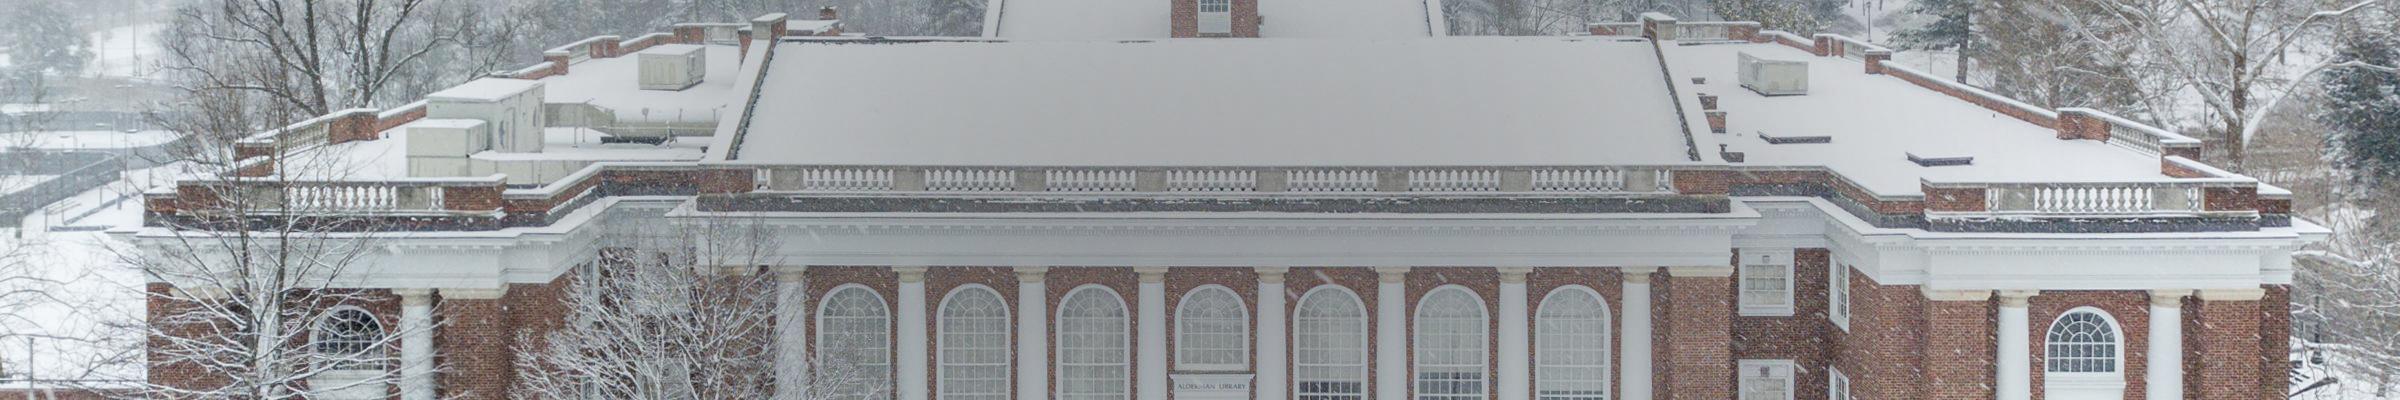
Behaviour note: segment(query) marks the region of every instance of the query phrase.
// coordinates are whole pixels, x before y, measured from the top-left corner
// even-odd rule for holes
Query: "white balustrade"
[[[1257,190],[1256,172],[1247,170],[1171,170],[1166,173],[1166,189],[1171,192],[1248,192]]]
[[[1594,168],[1592,169],[1539,169],[1531,171],[1531,190],[1539,192],[1607,192],[1624,190],[1624,180],[1621,170],[1605,168]]]
[[[2204,194],[2200,186],[2191,185],[2083,184],[1996,186],[1991,188],[1986,201],[1988,210],[1996,212],[2025,212],[2047,214],[2140,214],[2170,212],[2191,212],[2200,210]]]
[[[800,170],[801,188],[805,190],[830,191],[892,191],[892,173],[891,169],[869,168],[819,168]]]
[[[1015,190],[1016,171],[1001,169],[932,169],[925,171],[925,181],[926,191],[975,192],[1006,191]]]
[[[1289,172],[1288,190],[1294,192],[1364,192],[1376,190],[1377,184],[1376,172],[1371,170],[1295,170]]]
[[[1500,175],[1498,170],[1450,169],[1441,169],[1437,170],[1409,170],[1409,191],[1440,192],[1461,192],[1498,191],[1500,187]]]
[[[279,199],[262,199],[270,202],[260,204],[274,204],[279,201],[282,211],[416,211],[437,210],[442,208],[442,188],[438,186],[396,185],[375,182],[357,182],[336,184],[295,184],[283,187]]]
[[[1052,191],[1079,192],[1128,192],[1136,190],[1137,172],[1130,170],[1106,170],[1072,169],[1070,170],[1051,170],[1046,172],[1047,190]]]

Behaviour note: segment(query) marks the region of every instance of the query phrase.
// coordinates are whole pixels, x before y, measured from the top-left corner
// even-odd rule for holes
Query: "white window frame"
[[[2042,331],[2044,361],[2042,367],[2046,380],[2093,382],[2122,382],[2126,371],[2125,346],[2127,333],[2123,324],[2106,311],[2095,307],[2084,306],[2071,309],[2061,313]],[[2094,314],[2110,328],[2112,340],[2110,344],[2113,349],[2109,372],[2077,372],[2053,371],[2050,366],[2055,356],[2051,354],[2051,334],[2062,327],[2060,323],[2070,316],[2084,313]]]
[[[1238,371],[1247,369],[1251,360],[1251,326],[1248,305],[1238,293],[1223,285],[1209,284],[1187,291],[1178,302],[1174,321],[1176,353],[1176,369],[1188,371]],[[1187,323],[1194,297],[1211,292],[1222,294],[1232,301],[1238,326],[1234,333],[1237,338],[1235,347],[1231,349],[1197,349],[1201,351],[1233,351],[1238,361],[1230,364],[1210,364],[1187,362],[1191,358],[1186,352],[1190,344],[1199,342],[1186,335],[1192,333]]]
[[[1304,400],[1329,399],[1346,399],[1365,400],[1374,383],[1368,369],[1373,356],[1368,337],[1369,326],[1373,323],[1373,310],[1353,291],[1341,286],[1328,284],[1319,286],[1305,293],[1295,305],[1291,317],[1293,364],[1292,398]],[[1303,342],[1302,329],[1307,325],[1302,323],[1301,316],[1309,302],[1319,296],[1344,296],[1357,311],[1358,329],[1355,333],[1357,339],[1357,352],[1360,356],[1357,364],[1324,364],[1335,367],[1354,367],[1357,371],[1358,394],[1337,393],[1320,393],[1306,392],[1298,372],[1303,368],[1316,365],[1302,363]]]
[[[1116,309],[1120,314],[1118,330],[1123,333],[1119,343],[1120,361],[1113,363],[1083,364],[1079,366],[1100,366],[1104,364],[1118,367],[1118,375],[1123,377],[1122,387],[1124,392],[1120,398],[1130,399],[1133,395],[1135,378],[1131,370],[1135,343],[1131,323],[1133,311],[1119,292],[1106,286],[1097,284],[1086,284],[1068,291],[1056,307],[1052,323],[1059,330],[1053,334],[1059,342],[1051,357],[1053,378],[1058,382],[1052,385],[1053,399],[1068,399],[1066,379],[1070,379],[1066,372],[1069,362],[1064,355],[1067,350],[1065,335],[1069,334],[1065,320],[1069,307],[1078,296],[1100,295],[1115,303]],[[1094,395],[1079,394],[1077,398],[1087,398]]]
[[[879,364],[867,364],[880,366],[884,376],[874,377],[876,381],[864,383],[875,393],[856,394],[871,398],[892,394],[896,361],[894,329],[892,325],[894,320],[893,306],[884,295],[870,287],[860,284],[852,283],[840,285],[824,293],[817,301],[814,317],[814,349],[818,350],[814,356],[816,371],[822,372],[829,363],[824,358],[828,356],[824,350],[828,348],[827,310],[834,305],[833,298],[853,290],[866,293],[882,311],[882,323],[884,361]],[[855,393],[825,393],[825,398],[849,398]],[[823,383],[816,386],[820,388],[836,387],[840,383]]]
[[[1604,400],[1614,398],[1612,378],[1615,372],[1611,363],[1616,358],[1613,336],[1614,315],[1610,310],[1610,303],[1595,290],[1581,285],[1567,285],[1554,289],[1544,296],[1534,312],[1535,370],[1534,395],[1536,399]],[[1596,396],[1583,394],[1551,396],[1543,393],[1545,384],[1555,382],[1547,379],[1550,374],[1541,373],[1543,369],[1552,366],[1546,363],[1558,352],[1551,350],[1552,341],[1548,340],[1549,333],[1543,330],[1548,319],[1543,316],[1553,307],[1552,301],[1564,295],[1575,295],[1590,296],[1597,308],[1599,324],[1596,350],[1601,354],[1597,367],[1600,372],[1599,385],[1600,391]],[[1562,367],[1585,367],[1574,365],[1562,365]]]
[[[1007,298],[1000,295],[998,291],[982,284],[967,284],[954,289],[946,295],[936,312],[936,342],[939,346],[934,349],[936,360],[935,367],[936,381],[943,392],[935,394],[940,398],[957,398],[962,397],[983,398],[994,395],[1001,399],[1006,399],[1014,395],[1012,388],[1015,369],[1014,338],[1015,324],[1014,313]],[[949,359],[948,339],[950,323],[949,312],[955,300],[971,292],[980,292],[988,294],[1000,302],[1002,342],[999,349],[1002,355],[1002,362],[995,364],[982,364],[960,365],[967,367],[990,367],[996,365],[1001,372],[1002,387],[1000,393],[956,393],[948,391],[959,386],[950,382],[947,372],[951,363]]]
[[[1230,0],[1193,0],[1194,4],[1196,32],[1203,34],[1219,35],[1231,33],[1231,11],[1235,4]],[[1218,11],[1210,11],[1211,8],[1222,8]]]
[[[360,307],[342,304],[320,314],[310,331],[310,350],[336,370],[380,370],[386,368],[382,363],[388,356],[386,345],[392,332],[377,314]],[[336,319],[345,315],[358,315],[369,331],[361,335],[345,335],[335,331],[341,328]],[[328,349],[328,346],[351,347],[356,349]]]
[[[1836,367],[1828,366],[1828,400],[1855,400],[1852,391],[1852,385],[1850,379]]]
[[[1738,400],[1795,400],[1799,368],[1796,361],[1787,359],[1768,360],[1762,359],[1746,359],[1737,361],[1736,380],[1736,385],[1735,389]],[[1777,398],[1759,398],[1752,396],[1748,386],[1752,383],[1749,378],[1753,372],[1763,368],[1772,371],[1781,371],[1786,377],[1783,381],[1782,392],[1784,396]]]
[[[1852,315],[1852,304],[1853,300],[1850,276],[1853,269],[1847,262],[1837,260],[1829,263],[1828,280],[1827,285],[1828,291],[1827,316],[1830,321],[1844,332],[1849,332]]]
[[[1491,333],[1492,314],[1489,306],[1478,293],[1459,285],[1443,285],[1428,292],[1419,299],[1412,319],[1416,325],[1412,331],[1413,365],[1410,372],[1410,383],[1417,400],[1449,400],[1479,398],[1487,398],[1493,395],[1493,380],[1491,374]],[[1480,329],[1468,331],[1478,339],[1474,346],[1482,357],[1476,357],[1478,393],[1464,394],[1431,394],[1422,389],[1428,383],[1423,379],[1428,367],[1456,367],[1464,365],[1448,365],[1428,364],[1430,357],[1425,353],[1433,347],[1425,343],[1428,333],[1423,325],[1429,321],[1425,314],[1435,297],[1453,293],[1468,297],[1480,316]]]
[[[1794,299],[1795,285],[1794,250],[1789,248],[1765,249],[1752,248],[1740,250],[1741,257],[1736,276],[1737,288],[1736,296],[1739,303],[1739,316],[1791,316],[1795,314]],[[1753,277],[1757,272],[1772,270],[1782,273],[1782,284],[1780,288],[1754,286]],[[1765,293],[1777,297],[1779,292],[1780,303],[1761,303],[1753,301],[1751,293]]]

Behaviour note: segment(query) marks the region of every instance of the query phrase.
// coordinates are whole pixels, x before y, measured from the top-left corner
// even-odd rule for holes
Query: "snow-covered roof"
[[[1601,38],[1484,38],[1349,40],[1271,39],[1245,40],[1181,39],[1135,42],[950,42],[863,44],[782,43],[732,160],[741,163],[876,165],[1273,166],[1558,165],[1652,165],[1689,163],[1685,138],[1652,49],[1646,42]]]
[[[2099,141],[2057,139],[2057,132],[1888,75],[1867,74],[1860,60],[1820,56],[1775,43],[1668,43],[1663,49],[1704,159],[1721,163],[1717,144],[1725,144],[1728,151],[1745,153],[1745,160],[1735,166],[1824,166],[1880,195],[1919,195],[1922,179],[1945,182],[2162,182],[2174,179],[2161,173],[2160,157]],[[1738,86],[1736,53],[1809,63],[1807,95],[1767,97]],[[1721,110],[1726,111],[1728,134],[1708,134],[1697,93],[1716,94]],[[1909,152],[1924,156],[1972,156],[1972,165],[1927,167],[1908,161]],[[1831,136],[1831,144],[1769,144],[1757,135],[1762,131],[1775,136]],[[1693,77],[1706,78],[1706,84],[1691,83]]]
[[[540,81],[504,78],[481,78],[427,95],[428,99],[486,102],[498,101],[542,85]]]
[[[544,96],[546,103],[588,103],[614,110],[620,119],[669,120],[715,120],[720,109],[741,99],[735,92],[738,81],[736,75],[741,63],[739,47],[726,45],[706,45],[704,59],[706,70],[702,82],[680,91],[642,90],[639,81],[640,68],[639,57],[596,58],[571,65],[568,74],[547,77],[540,80],[546,84]],[[652,49],[665,48],[692,45],[664,44]]]
[[[988,36],[1015,39],[1122,39],[1165,38],[1171,35],[1173,1],[1154,0],[996,0],[987,9]],[[1258,0],[1260,36],[1271,38],[1386,38],[1440,36],[1446,33],[1440,12],[1441,0]]]

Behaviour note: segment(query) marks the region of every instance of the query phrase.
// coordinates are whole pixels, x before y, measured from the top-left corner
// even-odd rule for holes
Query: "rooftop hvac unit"
[[[1738,54],[1738,72],[1741,85],[1746,88],[1765,96],[1804,95],[1808,89],[1808,64],[1804,61],[1776,60],[1762,59],[1743,52]]]
[[[640,88],[644,90],[659,90],[680,91],[702,82],[706,69],[705,53],[701,46],[680,44],[657,45],[638,53]]]

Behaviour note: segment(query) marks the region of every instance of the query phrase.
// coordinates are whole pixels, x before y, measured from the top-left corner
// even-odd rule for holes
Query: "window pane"
[[[972,288],[956,291],[942,304],[939,323],[938,376],[941,399],[1006,399],[1009,395],[1010,355],[1007,348],[1009,331],[1008,309],[997,293],[987,288]]]
[[[2118,339],[2115,326],[2099,313],[2087,310],[2080,310],[2064,314],[2046,333],[2046,372],[2093,373],[2113,373],[2118,371]]]
[[[1128,346],[1126,311],[1117,295],[1099,287],[1085,287],[1070,293],[1061,305],[1058,341],[1059,397],[1063,399],[1125,399],[1128,395]]]
[[[818,356],[816,373],[819,386],[832,398],[859,399],[887,397],[890,385],[889,320],[888,308],[882,299],[865,287],[852,286],[837,289],[820,304],[818,319]]]
[[[1415,349],[1417,398],[1421,400],[1447,400],[1482,399],[1487,392],[1485,383],[1487,334],[1489,330],[1481,299],[1468,291],[1454,287],[1435,290],[1424,298],[1418,306]]]
[[[1203,366],[1209,369],[1240,369],[1246,366],[1248,359],[1248,342],[1246,314],[1243,303],[1231,290],[1221,286],[1207,286],[1190,293],[1179,306],[1177,313],[1177,363],[1189,366]]]
[[[1593,292],[1581,289],[1564,289],[1551,294],[1540,306],[1536,322],[1535,352],[1537,397],[1546,400],[1593,400],[1606,399],[1609,382],[1610,334],[1605,305]]]
[[[1364,309],[1359,300],[1350,292],[1334,289],[1318,289],[1304,297],[1294,316],[1294,364],[1295,396],[1305,400],[1361,400],[1365,392],[1366,333]]]

